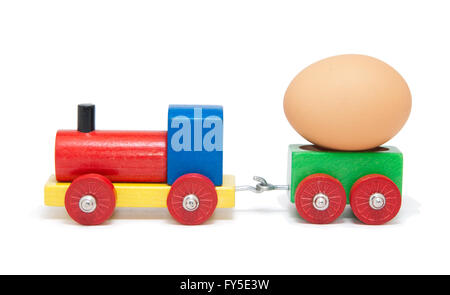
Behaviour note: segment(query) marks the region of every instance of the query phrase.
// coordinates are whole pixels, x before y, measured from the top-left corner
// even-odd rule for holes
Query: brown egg
[[[360,55],[341,55],[328,58],[312,64],[297,75],[286,90],[284,101],[284,110],[288,120],[295,130],[307,140],[319,146],[331,149],[348,151],[365,150],[374,148],[386,142],[397,134],[408,119],[411,108],[411,94],[407,84],[398,72],[384,62],[368,56]]]

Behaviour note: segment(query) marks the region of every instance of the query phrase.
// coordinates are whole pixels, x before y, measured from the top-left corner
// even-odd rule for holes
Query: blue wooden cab
[[[207,177],[213,182],[215,186],[221,186],[223,179],[223,107],[214,105],[170,105],[168,115],[167,168],[167,180],[169,185],[172,185],[175,180],[184,174],[193,173],[198,173]]]

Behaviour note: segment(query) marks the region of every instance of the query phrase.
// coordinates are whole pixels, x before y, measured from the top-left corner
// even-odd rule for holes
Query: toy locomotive
[[[95,131],[95,105],[83,104],[78,106],[78,130],[58,130],[55,142],[55,175],[50,178],[45,187],[45,204],[49,206],[64,206],[72,219],[83,225],[98,225],[109,219],[116,207],[167,207],[173,218],[182,224],[197,225],[209,219],[216,208],[234,208],[236,191],[249,190],[258,193],[273,190],[286,189],[300,216],[311,223],[322,224],[331,223],[341,215],[346,205],[350,205],[356,217],[365,224],[383,224],[395,218],[401,206],[403,155],[396,147],[382,145],[399,131],[408,118],[411,107],[411,96],[408,87],[401,76],[388,65],[376,59],[360,55],[342,55],[323,60],[305,69],[292,81],[286,92],[284,103],[286,116],[295,130],[314,144],[295,144],[289,146],[288,185],[275,186],[268,183],[262,178],[254,177],[259,183],[255,186],[236,186],[232,175],[223,175],[223,108],[219,106],[193,105],[169,105],[168,131]]]
[[[223,109],[219,106],[203,106],[173,105],[169,107],[168,131],[103,131],[95,130],[95,105],[83,104],[78,106],[78,130],[61,130],[57,132],[55,143],[55,177],[51,177],[45,188],[45,204],[49,206],[64,206],[71,218],[83,225],[94,225],[101,224],[110,217],[116,207],[167,207],[171,215],[180,223],[190,225],[201,224],[211,216],[216,208],[227,208],[234,207],[234,177],[230,175],[222,175],[223,143]]]

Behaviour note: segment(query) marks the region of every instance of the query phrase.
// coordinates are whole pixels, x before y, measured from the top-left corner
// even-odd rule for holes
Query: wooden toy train
[[[216,208],[227,208],[234,207],[234,177],[222,174],[223,144],[223,110],[221,106],[201,106],[173,105],[169,107],[168,131],[95,131],[95,105],[83,104],[78,106],[78,130],[61,130],[57,132],[55,143],[55,177],[51,177],[45,188],[45,204],[51,206],[64,206],[71,218],[83,225],[94,225],[101,224],[110,217],[116,207],[167,207],[171,215],[182,224],[194,225],[203,223],[211,216]]]
[[[289,189],[290,198],[303,218],[312,223],[330,223],[339,217],[348,202],[358,219],[367,224],[382,224],[395,217],[401,207],[402,155],[395,147],[383,147],[361,152],[342,152],[323,149],[313,145],[290,145],[289,150],[289,184],[285,186],[273,186],[261,179],[256,187],[236,187],[234,177],[230,175],[223,175],[222,167],[223,155],[223,108],[219,106],[191,105],[170,105],[168,115],[168,131],[95,131],[95,106],[90,104],[78,105],[78,130],[58,130],[55,142],[55,175],[50,178],[45,187],[45,204],[49,206],[64,206],[72,219],[83,225],[98,225],[110,218],[116,207],[167,207],[174,219],[185,225],[198,225],[209,219],[216,208],[234,208],[236,191],[250,189],[255,192],[277,189]]]

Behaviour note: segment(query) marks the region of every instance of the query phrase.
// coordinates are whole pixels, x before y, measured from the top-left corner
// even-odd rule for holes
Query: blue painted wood
[[[169,105],[168,126],[167,181],[170,186],[176,179],[185,174],[192,173],[198,173],[207,177],[217,186],[221,186],[223,178],[223,107],[212,105]]]

